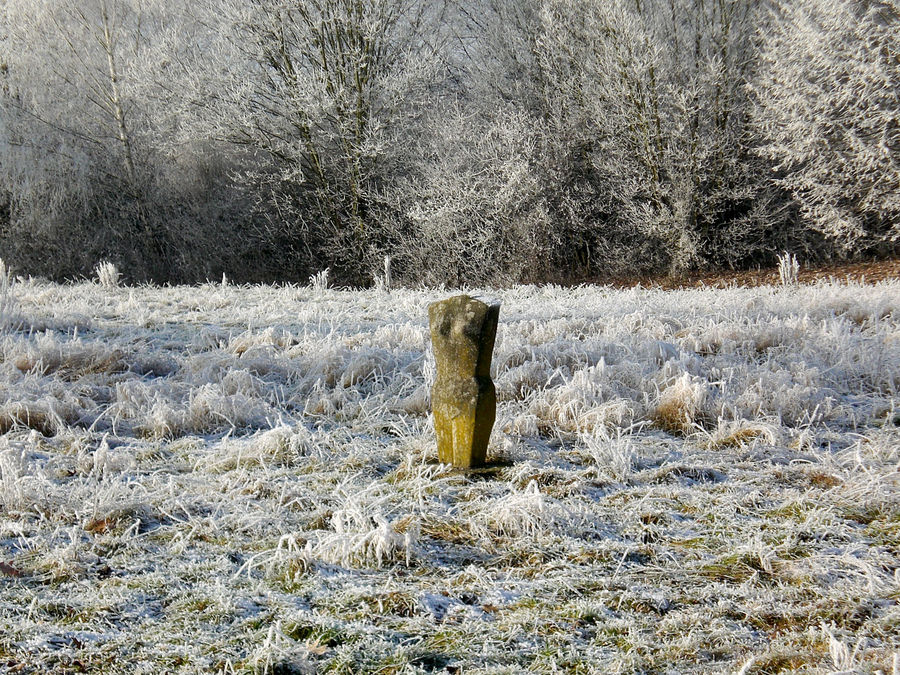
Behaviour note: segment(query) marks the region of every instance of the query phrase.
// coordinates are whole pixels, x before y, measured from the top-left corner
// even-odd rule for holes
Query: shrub
[[[860,2],[856,0],[812,0],[800,3],[787,1],[776,3],[762,38],[761,69],[752,86],[755,96],[754,118],[757,132],[764,140],[759,152],[775,163],[778,181],[795,197],[807,222],[828,237],[844,254],[896,248],[900,235],[900,66],[896,52],[900,39],[900,4],[895,0]]]

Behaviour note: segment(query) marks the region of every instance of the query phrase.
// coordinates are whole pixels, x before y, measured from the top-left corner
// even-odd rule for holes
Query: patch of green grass
[[[837,628],[851,632],[856,632],[874,617],[875,609],[873,603],[863,600],[856,600],[851,597],[838,602],[828,601],[820,601],[812,611],[812,616],[819,619],[819,623],[834,624]]]
[[[837,628],[852,633],[857,631],[873,618],[875,609],[872,603],[850,599],[843,601],[836,601],[832,599],[821,599],[811,604],[797,605],[784,609],[750,613],[735,618],[772,637],[807,635],[810,628],[814,628],[824,624],[833,625]]]
[[[618,563],[618,559],[611,550],[605,549],[586,547],[575,551],[569,551],[566,555],[566,561],[573,564],[580,565],[609,564]]]
[[[174,611],[195,614],[201,614],[211,607],[215,606],[215,601],[211,598],[199,596],[181,598],[171,605],[170,609]]]
[[[758,556],[747,553],[737,553],[719,557],[714,561],[701,566],[700,573],[715,580],[737,583],[742,583],[755,576],[761,580],[767,579],[772,575],[764,569]]]
[[[375,617],[392,617],[409,618],[419,614],[419,605],[416,597],[412,594],[398,590],[370,593],[345,595],[334,599],[334,605],[330,607],[331,612],[345,620],[371,620]]]
[[[303,622],[287,623],[282,629],[285,635],[296,641],[314,645],[318,645],[329,648],[334,648],[342,644],[351,644],[356,640],[351,636],[346,634],[335,628]]]
[[[690,537],[686,538],[671,539],[667,541],[668,545],[674,548],[692,550],[705,550],[709,548],[709,540],[705,537]]]
[[[40,603],[37,608],[51,621],[66,625],[87,623],[96,616],[96,612],[92,607],[77,606],[63,602],[54,602],[53,601]]]
[[[598,624],[594,636],[594,641],[597,645],[609,648],[613,648],[623,652],[627,652],[632,651],[635,647],[632,634],[631,627],[623,622],[616,622],[612,623]]]
[[[742,622],[770,635],[776,635],[804,631],[810,624],[811,618],[806,611],[792,609],[784,612],[774,611],[767,611],[759,613],[749,613],[735,617]]]
[[[754,675],[776,675],[780,673],[791,673],[810,668],[815,665],[808,652],[796,651],[785,651],[783,652],[770,652],[765,654],[755,662],[748,672]]]
[[[426,517],[422,521],[420,527],[421,534],[438,541],[444,541],[451,544],[468,545],[473,542],[473,537],[468,523],[458,519]]]
[[[529,671],[540,673],[563,672],[573,675],[577,675],[597,672],[595,663],[580,657],[576,654],[564,653],[556,647],[549,647],[539,651],[528,665]]]
[[[515,547],[516,542],[514,538],[504,537],[498,537],[495,544],[498,554],[494,562],[499,568],[516,568],[518,573],[525,578],[531,578],[543,576],[542,569],[552,562],[558,559],[565,554],[553,550],[552,544],[548,542],[542,548],[532,547]]]
[[[815,504],[796,501],[793,501],[780,507],[765,512],[764,516],[768,519],[780,519],[789,520],[801,523],[806,522],[808,513],[816,508]]]
[[[877,521],[884,523],[893,524],[900,526],[900,507],[896,504],[889,504],[881,502],[870,502],[872,503],[851,504],[840,507],[838,511],[839,515],[845,519],[867,526],[871,525]]]
[[[311,589],[310,582],[310,573],[311,569],[308,560],[301,556],[293,556],[278,563],[266,580],[271,586],[283,592],[300,596],[304,595]]]
[[[478,638],[465,628],[445,627],[426,637],[420,647],[427,652],[444,654],[450,657],[457,658],[464,657],[471,652],[472,646]]]

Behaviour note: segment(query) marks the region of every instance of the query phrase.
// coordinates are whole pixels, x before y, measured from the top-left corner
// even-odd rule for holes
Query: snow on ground
[[[526,287],[489,291],[503,302],[493,368],[499,401],[488,470],[469,475],[438,464],[429,411],[430,359],[425,307],[450,292],[230,286],[109,288],[20,280],[0,296],[0,669],[15,672],[561,672],[900,672],[900,405],[900,282],[677,291]]]

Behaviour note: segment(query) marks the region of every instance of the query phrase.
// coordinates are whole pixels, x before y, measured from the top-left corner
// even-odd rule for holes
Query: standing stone
[[[428,309],[437,374],[432,391],[432,402],[439,460],[457,467],[474,468],[484,465],[489,438],[496,414],[496,391],[490,376],[490,367],[499,315],[499,303],[488,304],[466,295],[461,295],[431,304]]]

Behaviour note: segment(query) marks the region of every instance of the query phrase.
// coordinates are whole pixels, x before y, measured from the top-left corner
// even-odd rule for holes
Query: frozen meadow
[[[528,287],[489,291],[502,301],[493,372],[499,396],[487,470],[468,474],[437,463],[428,392],[434,375],[425,307],[451,291],[391,290],[345,291],[316,287],[119,287],[116,282],[63,285],[3,277],[0,309],[0,672],[453,673],[900,672],[900,282],[688,290]]]

